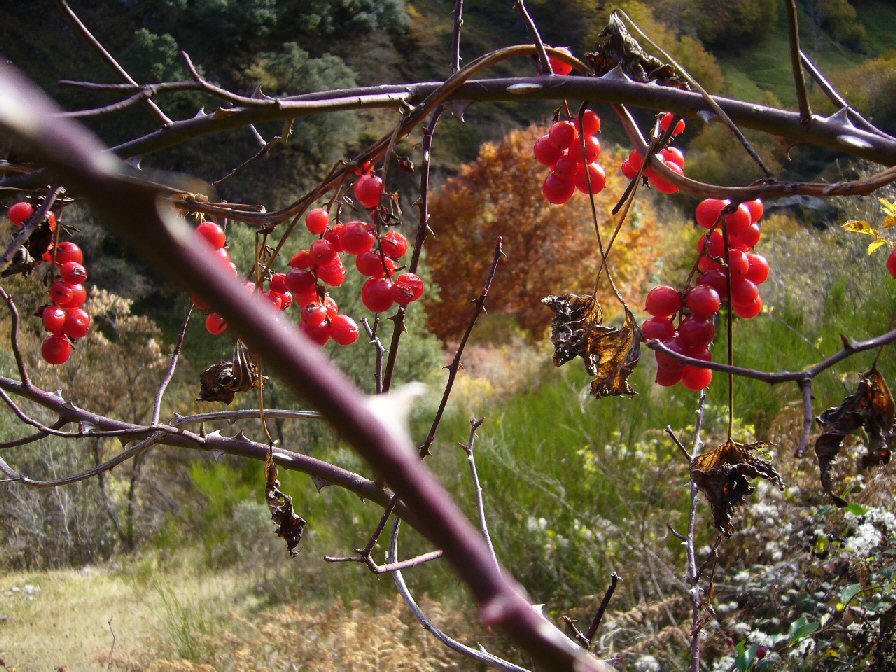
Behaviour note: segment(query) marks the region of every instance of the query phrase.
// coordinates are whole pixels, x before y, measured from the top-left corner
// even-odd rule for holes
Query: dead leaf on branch
[[[679,76],[673,66],[646,52],[630,34],[621,20],[616,14],[611,14],[607,27],[598,36],[594,52],[585,55],[587,62],[591,65],[597,76],[603,76],[618,66],[631,80],[644,83],[654,81],[661,85],[688,90],[687,82]]]
[[[286,541],[287,548],[291,557],[298,555],[294,550],[301,541],[306,521],[294,513],[291,497],[282,492],[279,488],[279,484],[277,468],[273,458],[273,450],[269,449],[265,465],[265,476],[266,480],[265,497],[273,522],[277,525],[276,533]]]
[[[817,419],[824,429],[814,445],[819,467],[820,479],[823,490],[830,495],[837,506],[844,506],[848,503],[833,492],[831,477],[831,466],[846,436],[863,428],[867,436],[867,452],[859,460],[858,468],[868,468],[889,463],[891,455],[891,444],[896,431],[894,424],[894,402],[886,382],[878,371],[874,367],[862,376],[855,393],[846,397],[840,405],[826,410]]]
[[[555,366],[561,366],[578,356],[582,358],[588,372],[595,377],[591,385],[592,394],[596,399],[608,396],[635,396],[635,392],[628,383],[628,377],[636,367],[640,357],[640,340],[633,315],[626,309],[625,323],[620,328],[601,325],[603,317],[599,301],[594,296],[570,295],[545,297],[542,301],[554,311],[551,340],[555,348],[554,361]]]
[[[244,392],[257,387],[261,378],[257,365],[252,360],[241,341],[236,343],[234,350],[234,354],[231,360],[224,360],[208,367],[200,376],[201,389],[197,401],[219,401],[229,405],[237,392]]]
[[[779,475],[771,463],[754,455],[753,451],[757,448],[769,446],[765,441],[751,444],[742,444],[729,440],[712,451],[695,457],[691,463],[691,475],[694,482],[705,495],[711,506],[714,522],[717,528],[729,537],[734,530],[731,520],[735,506],[742,503],[745,497],[754,491],[748,479],[757,477],[766,479],[783,489],[783,484]]]

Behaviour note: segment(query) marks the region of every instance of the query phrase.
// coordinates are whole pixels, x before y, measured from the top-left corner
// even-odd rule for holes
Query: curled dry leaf
[[[201,389],[197,401],[219,401],[229,405],[233,400],[236,392],[244,392],[257,387],[261,378],[257,365],[252,361],[242,343],[238,342],[234,350],[234,354],[231,360],[224,360],[208,367],[200,376]]]
[[[746,495],[751,494],[754,490],[748,479],[757,477],[766,479],[783,489],[783,484],[779,475],[771,463],[755,456],[752,452],[757,448],[771,445],[765,442],[742,444],[729,440],[712,451],[696,456],[691,463],[691,475],[694,482],[704,494],[711,505],[714,523],[726,536],[730,536],[734,530],[731,519],[735,506],[743,502]]]
[[[687,82],[677,74],[673,66],[644,51],[638,42],[631,36],[620,18],[615,13],[611,15],[607,26],[598,36],[594,52],[586,54],[586,59],[597,76],[603,76],[618,66],[631,80],[644,83],[652,81],[662,85],[682,89],[689,89]]]
[[[273,450],[269,449],[265,465],[266,484],[265,489],[265,498],[273,521],[277,526],[276,533],[286,541],[287,548],[291,557],[298,555],[294,550],[301,541],[306,521],[294,513],[291,497],[282,492],[279,488],[279,484],[277,468],[273,458]]]
[[[825,492],[830,495],[837,506],[846,506],[846,501],[834,493],[831,478],[831,466],[840,449],[843,439],[849,434],[864,428],[867,438],[867,451],[859,460],[858,468],[868,468],[888,463],[891,455],[891,445],[896,429],[894,425],[894,402],[886,382],[878,371],[874,367],[862,376],[855,393],[846,397],[840,405],[826,410],[818,417],[818,421],[823,427],[823,432],[816,441],[815,450],[818,461],[821,485]]]
[[[595,377],[590,386],[594,398],[609,396],[635,396],[635,392],[628,383],[628,377],[636,367],[640,357],[640,340],[633,315],[627,310],[624,324],[620,327],[608,327],[601,324],[603,318],[600,304],[595,297],[569,294],[564,296],[546,296],[542,301],[554,311],[551,340],[555,348],[554,361],[555,366],[561,366],[578,356],[582,358],[588,372]]]

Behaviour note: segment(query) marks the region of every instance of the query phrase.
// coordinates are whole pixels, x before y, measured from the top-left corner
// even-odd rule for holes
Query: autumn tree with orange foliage
[[[548,171],[535,158],[531,147],[546,130],[536,125],[512,132],[500,143],[484,143],[476,161],[463,166],[458,176],[449,180],[430,200],[431,224],[438,233],[428,245],[428,258],[434,283],[440,287],[440,297],[427,306],[430,329],[444,340],[458,336],[469,320],[469,298],[478,294],[490,260],[487,253],[500,235],[508,262],[494,280],[489,296],[490,312],[512,316],[521,327],[538,337],[551,322],[552,312],[540,302],[546,294],[592,292],[600,258],[589,199],[579,192],[564,206],[552,206],[541,193],[541,183]],[[648,198],[640,198],[630,214],[630,223],[619,233],[611,259],[614,277],[624,296],[640,296],[657,253],[658,224],[656,211]],[[618,170],[624,156],[614,148],[604,147],[600,160],[608,176],[605,188],[594,197],[602,235],[613,235],[609,214],[629,183]],[[606,305],[612,315],[614,305]]]

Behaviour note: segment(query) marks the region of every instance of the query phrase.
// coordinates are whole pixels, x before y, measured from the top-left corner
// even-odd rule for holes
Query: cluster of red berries
[[[586,110],[582,118],[581,129],[578,121],[558,121],[552,124],[547,134],[537,140],[533,148],[534,154],[539,163],[551,169],[543,184],[542,193],[547,200],[554,204],[565,204],[577,190],[589,194],[589,178],[591,193],[598,193],[604,188],[606,180],[605,171],[597,161],[600,155],[601,147],[597,135],[600,131],[601,124],[599,116],[591,110]]]
[[[658,157],[666,167],[679,175],[683,175],[685,160],[681,150],[672,145],[658,152]],[[677,192],[678,188],[657,174],[649,165],[643,172],[650,185],[662,193],[669,194]],[[635,178],[643,164],[643,156],[637,150],[633,150],[621,166],[622,173],[630,180]],[[672,112],[666,112],[660,118],[660,127],[663,132],[667,132],[675,117]],[[676,136],[681,134],[685,129],[685,123],[683,119],[679,119],[671,135]]]
[[[705,361],[712,361],[710,349],[716,333],[713,320],[723,301],[729,300],[728,276],[731,280],[731,309],[740,317],[751,318],[761,313],[762,305],[757,286],[765,281],[769,274],[769,265],[764,257],[750,252],[762,236],[758,223],[764,211],[760,199],[740,204],[732,212],[723,213],[730,203],[716,199],[708,199],[701,202],[696,209],[696,221],[708,231],[698,241],[699,260],[697,264],[700,271],[696,285],[684,295],[673,287],[664,285],[653,288],[647,295],[645,310],[653,316],[643,323],[641,329],[644,339],[657,339],[673,352]],[[704,390],[712,381],[712,370],[684,364],[665,353],[656,352],[657,369],[656,382],[666,387],[681,382],[687,389]],[[679,318],[678,328],[672,321],[677,314]],[[726,233],[728,245],[726,250],[725,243]]]
[[[52,242],[43,254],[42,261],[55,262],[54,270],[50,277],[53,282],[48,289],[52,303],[41,307],[38,311],[46,330],[50,335],[42,342],[41,355],[46,362],[56,365],[66,362],[72,354],[72,342],[86,335],[90,328],[91,318],[82,307],[87,300],[87,293],[83,283],[87,280],[87,271],[83,263],[83,253],[79,246],[69,241],[61,241],[54,247]],[[14,204],[8,211],[9,218],[13,225],[19,228],[34,214],[34,207],[25,201]],[[54,213],[48,213],[47,222],[52,233],[57,228]]]
[[[887,268],[890,274],[896,279],[896,248],[890,254],[887,260]]]

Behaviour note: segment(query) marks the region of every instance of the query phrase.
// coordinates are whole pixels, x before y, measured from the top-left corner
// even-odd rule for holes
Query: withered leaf
[[[757,477],[766,479],[783,489],[783,484],[779,475],[771,463],[755,456],[753,452],[756,448],[771,445],[765,442],[742,444],[729,440],[712,451],[699,455],[692,460],[690,469],[693,481],[704,494],[711,505],[714,525],[728,537],[735,531],[731,521],[735,506],[742,503],[745,497],[754,491],[748,479]]]
[[[636,394],[628,382],[628,377],[636,367],[640,357],[640,340],[633,316],[626,308],[625,323],[620,327],[609,327],[601,324],[603,318],[600,304],[595,297],[570,294],[563,296],[546,296],[542,301],[554,311],[551,340],[555,350],[553,359],[555,366],[561,366],[578,356],[582,358],[587,371],[596,378],[591,383],[592,394],[596,399],[608,396],[632,396]]]
[[[277,525],[276,533],[286,541],[287,548],[291,557],[298,555],[294,550],[301,541],[306,521],[294,513],[292,502],[292,498],[281,491],[276,464],[273,459],[273,450],[269,450],[266,458],[265,471],[266,482],[265,497],[273,522]]]
[[[606,74],[618,66],[632,80],[644,83],[654,81],[662,85],[688,90],[687,82],[679,76],[671,65],[644,51],[640,45],[629,33],[620,18],[615,14],[611,14],[607,27],[598,35],[595,51],[584,56],[598,77]]]
[[[864,428],[867,438],[867,452],[859,460],[859,468],[867,468],[888,463],[891,455],[891,445],[896,429],[894,425],[894,402],[886,382],[878,371],[873,368],[862,376],[854,394],[847,396],[840,405],[826,410],[818,417],[818,421],[823,427],[823,432],[816,441],[815,450],[818,461],[822,488],[833,500],[837,506],[844,506],[848,503],[832,491],[831,466],[840,449],[843,439],[849,434]]]
[[[247,391],[254,388],[258,385],[260,378],[257,366],[247,356],[235,354],[232,360],[224,360],[208,367],[200,376],[201,389],[197,401],[219,401],[229,405],[233,400],[236,393]]]

